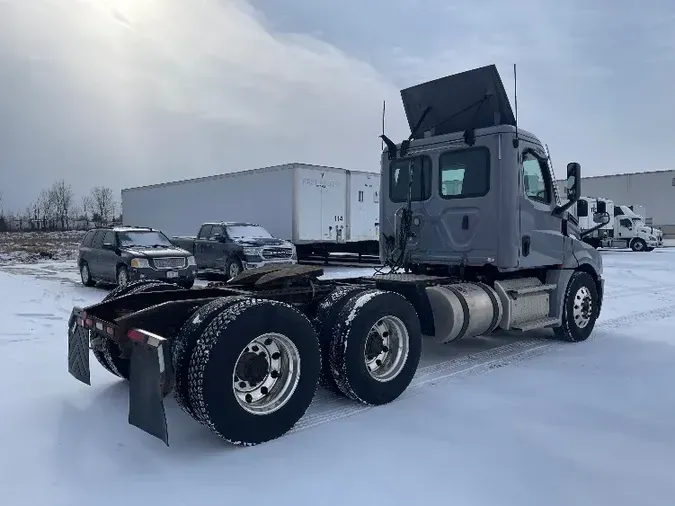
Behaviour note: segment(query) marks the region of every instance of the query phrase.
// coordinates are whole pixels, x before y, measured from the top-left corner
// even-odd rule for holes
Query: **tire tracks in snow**
[[[424,386],[430,386],[448,379],[483,373],[539,355],[553,348],[574,345],[544,338],[534,338],[511,343],[488,350],[475,353],[419,368],[409,387],[395,402],[422,393]],[[376,406],[362,405],[336,395],[326,392],[317,396],[312,404],[313,406],[320,402],[325,406],[325,402],[335,406],[323,411],[305,415],[293,428],[289,433],[294,433],[331,422],[373,409]],[[590,339],[596,339],[614,330],[633,327],[647,321],[652,322],[675,316],[675,303],[667,306],[645,311],[632,313],[611,319],[598,321]]]

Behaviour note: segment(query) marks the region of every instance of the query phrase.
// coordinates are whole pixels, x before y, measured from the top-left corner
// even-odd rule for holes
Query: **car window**
[[[525,194],[531,200],[547,204],[551,204],[551,194],[549,185],[547,183],[547,179],[544,167],[541,161],[528,152],[523,155],[523,181]]]
[[[93,238],[95,234],[96,230],[89,230],[85,235],[82,242],[82,246],[89,247],[91,247]]]
[[[97,230],[95,234],[92,241],[92,247],[95,248],[101,248],[103,243],[103,239],[106,231],[104,230]]]
[[[444,152],[439,158],[440,186],[440,196],[446,199],[473,198],[485,196],[489,192],[490,164],[489,151],[485,148],[471,148]]]
[[[115,236],[113,231],[106,231],[103,237],[102,244],[115,244]]]

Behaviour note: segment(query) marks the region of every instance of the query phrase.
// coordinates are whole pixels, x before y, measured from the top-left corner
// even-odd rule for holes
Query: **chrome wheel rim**
[[[385,316],[377,321],[369,330],[364,350],[364,357],[366,368],[370,376],[377,381],[384,382],[390,381],[397,377],[404,367],[408,357],[410,344],[409,334],[406,325],[398,318],[394,316]]]
[[[575,323],[579,329],[583,329],[590,323],[593,310],[593,303],[590,291],[585,285],[584,287],[579,288],[574,297],[573,316]]]
[[[286,405],[292,397],[299,383],[300,377],[300,355],[296,346],[287,336],[277,333],[268,333],[257,337],[250,342],[239,355],[235,364],[232,380],[232,386],[235,397],[239,405],[246,411],[254,415],[262,416],[271,414]]]

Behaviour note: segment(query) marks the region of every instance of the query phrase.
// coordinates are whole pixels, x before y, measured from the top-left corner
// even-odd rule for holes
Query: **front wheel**
[[[122,265],[118,267],[116,277],[117,286],[122,287],[126,286],[129,282],[128,271],[126,267]]]
[[[585,341],[591,334],[599,315],[599,299],[597,286],[592,276],[586,272],[576,271],[571,276],[565,293],[563,311],[562,325],[554,329],[554,333],[557,338],[570,342],[578,342]]]
[[[225,267],[225,273],[228,280],[234,279],[236,277],[243,271],[243,267],[241,262],[236,258],[231,258],[227,260]]]
[[[634,252],[644,251],[647,249],[647,245],[645,241],[643,239],[639,238],[635,238],[631,243],[630,247]]]

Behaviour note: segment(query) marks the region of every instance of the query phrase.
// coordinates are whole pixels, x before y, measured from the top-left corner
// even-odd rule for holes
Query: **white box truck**
[[[380,174],[320,166],[294,163],[264,168],[122,190],[123,224],[156,227],[171,236],[193,235],[202,223],[218,221],[255,223],[261,225],[276,238],[288,240],[296,246],[299,258],[317,251],[326,252],[337,251],[379,255],[379,200]]]

